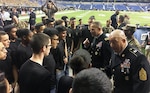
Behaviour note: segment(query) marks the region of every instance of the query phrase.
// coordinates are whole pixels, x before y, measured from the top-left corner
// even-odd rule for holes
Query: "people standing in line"
[[[108,34],[114,30],[114,29],[111,25],[112,21],[110,19],[106,21],[106,26],[103,27],[103,32],[106,34]]]
[[[126,26],[126,23],[124,21],[124,17],[125,16],[121,15],[120,14],[118,22],[118,26],[117,29],[121,29],[122,31],[122,27]]]
[[[142,46],[145,46],[145,55],[150,62],[150,32],[147,32],[146,38],[145,39],[142,44]]]
[[[130,24],[130,19],[129,15],[125,14],[124,17],[124,23],[126,24]]]
[[[149,93],[150,89],[150,66],[148,61],[147,58],[136,49],[135,49],[129,45],[126,37],[124,32],[121,30],[114,30],[114,31],[110,33],[109,38],[110,45],[114,51],[115,56],[114,54],[112,57],[111,62],[111,66],[114,82],[114,93]]]
[[[56,73],[56,66],[57,64],[54,58],[53,53],[55,52],[53,52],[57,47],[59,42],[58,31],[54,28],[45,28],[43,33],[44,33],[50,36],[51,40],[51,43],[52,47],[48,56],[44,57],[43,64],[44,67],[49,71],[52,76],[52,80],[53,80],[51,88],[50,93],[56,93],[56,88],[57,88],[56,84],[57,86]],[[57,56],[59,55],[54,55]]]
[[[118,9],[115,13],[115,14],[112,15],[110,19],[111,19],[112,23],[111,26],[113,26],[115,30],[116,28],[117,30],[118,24],[118,18],[119,12]]]
[[[73,81],[72,88],[69,93],[112,93],[111,89],[112,85],[109,79],[104,72],[96,68],[88,68],[90,69],[85,69],[78,73],[75,77]]]
[[[0,92],[3,93],[10,93],[11,92],[10,90],[11,86],[10,88],[9,83],[5,76],[5,73],[3,72],[1,66],[0,69]],[[7,56],[7,51],[3,43],[1,41],[0,43],[0,61],[5,60],[6,60]]]
[[[38,23],[35,25],[35,29],[36,33],[42,33],[44,31],[45,27],[46,26],[42,23]]]
[[[87,50],[83,49],[78,49],[80,50],[75,51],[73,55],[73,56],[69,62],[71,64],[69,64],[72,70],[73,74],[73,76],[62,76],[59,81],[58,86],[58,88],[57,93],[69,93],[69,89],[72,88],[72,84],[73,80],[76,75],[76,74],[85,69],[87,69],[91,67],[92,65],[91,60],[91,56],[89,52]]]
[[[81,31],[80,31],[81,30],[76,27],[76,18],[75,17],[72,17],[70,18],[70,26],[68,27],[68,32],[67,33],[68,34],[67,37],[68,37],[68,39],[70,39],[70,45],[69,45],[70,50],[72,53],[71,54],[80,48],[80,43],[81,43]],[[70,31],[70,34],[69,31]],[[70,35],[71,34],[71,35]],[[71,37],[71,38],[70,38]]]
[[[20,93],[50,93],[51,86],[53,81],[51,79],[53,78],[51,78],[52,76],[48,70],[44,68],[43,64],[43,60],[45,56],[48,56],[51,48],[51,40],[49,36],[43,33],[38,33],[34,35],[33,36],[30,43],[31,47],[33,51],[32,57],[23,64],[19,72],[19,77],[18,81],[20,88]]]
[[[69,23],[69,19],[68,16],[62,16],[61,18],[65,23],[65,27],[68,27]]]
[[[112,55],[112,50],[110,46],[108,41],[105,39],[107,38],[105,34],[103,32],[101,23],[96,21],[97,22],[93,22],[90,27],[90,31],[92,36],[93,36],[93,39],[91,43],[87,38],[83,43],[85,47],[90,53],[92,56],[92,67],[95,67],[100,69],[104,71],[104,73],[109,65],[110,60]],[[106,72],[106,73],[109,77],[109,73]]]
[[[18,73],[17,69],[14,68],[14,64],[12,60],[11,54],[11,50],[9,48],[10,42],[9,37],[7,33],[3,31],[0,31],[0,42],[2,42],[5,47],[7,51],[7,56],[5,60],[0,60],[0,71],[3,71],[5,73],[5,77],[6,77],[9,83],[12,87],[14,89],[16,85],[17,81],[17,77],[16,79],[17,75],[16,73]]]
[[[88,20],[88,24],[84,26],[81,32],[82,34],[81,33],[82,37],[82,42],[86,40],[87,38],[91,43],[92,41],[92,36],[90,32],[90,28],[91,24],[95,21],[95,16],[90,16]],[[85,49],[85,47],[83,43],[82,44],[82,48]]]
[[[21,40],[21,41],[17,48],[16,52],[17,60],[16,64],[18,71],[19,71],[21,67],[32,55],[32,50],[30,45],[30,41],[33,35],[33,31],[32,33],[29,29],[21,29],[17,31],[17,35]]]
[[[36,22],[36,15],[33,10],[34,9],[30,9],[29,19],[30,29],[30,30],[35,26]]]
[[[136,26],[131,24],[127,24],[126,26],[122,27],[122,29],[124,32],[127,38],[128,43],[134,48],[135,48],[141,51],[141,46],[139,42],[134,36],[135,35],[133,35],[136,30]]]
[[[67,32],[66,27],[59,25],[57,26],[56,27],[56,28],[58,32],[59,39],[59,43],[57,49],[54,50],[56,51],[52,51],[55,53],[53,53],[55,60],[57,64],[56,71],[56,76],[58,82],[59,80],[62,76],[70,74],[68,72],[68,64],[67,66],[68,62],[68,55],[67,44],[66,40]]]
[[[17,16],[15,17],[19,18],[19,14],[16,8],[12,8],[12,10],[10,14],[10,18],[13,18],[13,16]]]
[[[49,19],[46,19],[46,27],[53,28],[54,28],[54,26],[55,20],[51,18],[47,18]]]
[[[49,18],[55,19],[55,14],[58,10],[57,6],[55,5],[53,1],[49,0],[46,0],[45,4],[43,5],[42,5],[41,9],[48,17]],[[46,4],[47,6],[45,9]]]

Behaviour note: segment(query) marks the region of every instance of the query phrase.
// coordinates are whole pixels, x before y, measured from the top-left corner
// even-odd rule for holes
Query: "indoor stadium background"
[[[114,15],[115,10],[119,10],[120,11],[120,15],[124,15],[125,14],[129,15],[131,24],[136,24],[138,27],[137,31],[135,33],[136,39],[137,37],[141,44],[142,40],[141,42],[141,34],[145,33],[149,31],[150,21],[150,11],[149,13],[150,7],[150,0],[51,0],[56,4],[59,9],[59,12],[56,13],[56,19],[60,19],[61,17],[65,15],[69,17],[76,17],[77,21],[78,19],[82,19],[84,24],[87,24],[87,21],[90,16],[95,16],[96,20],[101,22],[104,27],[106,23],[106,19],[107,21],[113,13]],[[44,13],[40,12],[39,13],[41,5],[42,5],[47,1],[45,0],[0,0],[0,6],[3,7],[18,7],[16,8],[23,10],[20,12],[24,12],[26,9],[27,8],[34,8],[35,11],[39,11],[37,13],[37,22],[41,22],[41,15],[42,17]],[[20,13],[23,15],[27,15],[27,13]],[[28,20],[28,17],[25,17],[24,20]]]

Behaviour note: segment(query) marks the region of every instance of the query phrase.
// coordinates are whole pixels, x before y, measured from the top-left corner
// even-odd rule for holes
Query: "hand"
[[[82,43],[86,46],[87,46],[91,43],[90,42],[87,37],[86,40]]]
[[[68,58],[66,56],[63,60],[66,65],[68,62]]]

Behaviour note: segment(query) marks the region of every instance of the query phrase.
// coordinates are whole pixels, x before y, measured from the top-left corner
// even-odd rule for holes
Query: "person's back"
[[[91,57],[89,52],[83,49],[80,49],[75,52],[74,53],[74,54],[69,63],[70,63],[70,66],[73,71],[73,76],[77,75],[76,74],[84,69],[87,69],[91,67]],[[58,85],[58,89],[57,93],[69,93],[69,89],[73,86],[70,85],[72,85],[73,79],[75,77],[67,76],[62,76],[59,81]]]
[[[118,22],[117,18],[118,20],[117,15],[119,15],[119,11],[116,11],[115,14],[112,15],[110,19],[111,19],[112,23],[111,26],[113,26],[116,30],[118,25],[117,20]]]
[[[111,93],[111,89],[112,85],[109,79],[106,75],[105,73],[104,73],[100,70],[96,68],[89,68],[91,69],[87,69],[83,70],[77,74],[73,81],[72,88],[72,93]]]
[[[49,36],[43,33],[37,33],[39,34],[35,34],[32,38],[30,44],[33,51],[32,57],[27,61],[23,64],[19,72],[19,78],[18,82],[20,87],[20,93],[50,93],[50,91],[52,82],[51,78],[52,79],[49,71],[45,69],[43,65],[43,61],[44,57],[49,55],[50,50],[51,46],[51,41]]]
[[[51,82],[50,79],[51,77],[49,72],[42,66],[38,64],[37,63],[30,60],[29,60],[21,67],[19,77],[20,93],[46,93],[50,92],[50,86]],[[30,73],[27,72],[31,71],[30,72]]]

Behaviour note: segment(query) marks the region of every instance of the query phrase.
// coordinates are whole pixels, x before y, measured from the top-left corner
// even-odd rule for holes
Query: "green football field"
[[[56,16],[55,19],[59,19],[63,16],[65,15],[69,17],[69,18],[72,17],[76,17],[77,20],[81,18],[82,18],[84,24],[86,24],[89,17],[94,15],[97,21],[100,21],[103,25],[103,27],[106,23],[106,20],[110,19],[110,17],[113,13],[114,14],[115,11],[104,11],[88,10],[68,10],[70,11],[65,11],[57,12],[55,16]],[[120,11],[120,15],[122,15],[126,14],[130,16],[130,20],[131,24],[139,24],[143,26],[144,25],[149,25],[150,27],[150,12],[128,12]],[[37,18],[37,22],[40,22],[41,20],[41,18]]]

